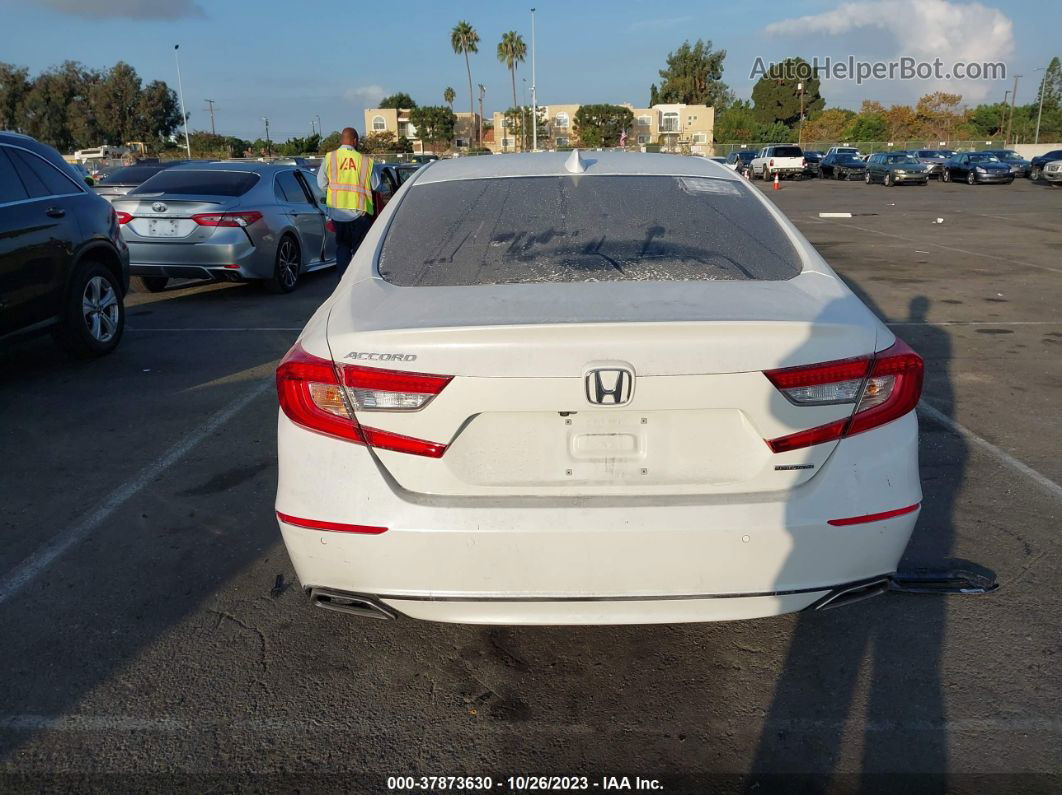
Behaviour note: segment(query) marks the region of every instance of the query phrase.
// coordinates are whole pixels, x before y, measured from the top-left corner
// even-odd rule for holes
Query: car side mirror
[[[85,184],[91,187],[95,185],[95,180],[90,176],[85,176],[84,179]]]

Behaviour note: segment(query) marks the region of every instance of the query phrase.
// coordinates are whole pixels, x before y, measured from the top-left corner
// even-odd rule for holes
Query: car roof
[[[228,161],[213,161],[211,162],[189,162],[173,167],[174,170],[218,171],[255,173],[263,175],[273,174],[281,170],[288,170],[300,168],[297,164],[286,164],[266,163],[255,161],[242,162]]]
[[[552,176],[565,176],[577,173],[588,175],[648,175],[701,176],[738,181],[742,179],[721,164],[706,158],[677,155],[590,150],[586,151],[550,152],[465,157],[435,161],[425,166],[416,179],[418,185],[436,182],[513,177]],[[575,156],[581,161],[582,171],[570,171],[565,164]]]

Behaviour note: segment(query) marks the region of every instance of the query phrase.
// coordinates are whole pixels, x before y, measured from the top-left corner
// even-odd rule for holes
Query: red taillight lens
[[[384,533],[389,528],[381,526],[358,525],[297,517],[276,511],[276,515],[280,521],[298,527],[333,532],[342,532],[375,535]]]
[[[129,223],[132,219],[132,215],[126,212],[120,211],[116,211],[116,218],[119,225],[123,225]]]
[[[774,161],[772,157],[769,162],[769,167],[773,167],[774,165]]]
[[[336,232],[336,228],[333,220],[330,219],[326,221],[325,226],[327,231],[334,234]]]
[[[205,213],[192,215],[192,219],[197,225],[212,227],[245,227],[256,222],[262,218],[262,213],[255,211],[245,211],[243,212]]]
[[[915,408],[920,397],[923,378],[923,360],[902,341],[897,339],[893,346],[872,358],[861,358],[766,372],[768,379],[793,403],[799,405],[821,405],[851,403],[859,395],[859,403],[851,417],[767,441],[773,452],[784,452],[849,436],[869,430],[901,417]]]
[[[325,435],[377,448],[436,458],[443,456],[446,445],[360,425],[348,407],[348,396],[357,391],[350,382],[365,383],[366,377],[358,372],[349,377],[344,373],[348,369],[367,371],[375,368],[349,368],[340,364],[347,387],[345,391],[336,373],[336,367],[329,361],[308,353],[297,343],[283,359],[276,372],[278,396],[281,407],[287,417],[300,426]],[[393,386],[414,384],[421,388],[430,387],[435,392],[424,393],[434,397],[451,378],[379,370],[374,372],[382,375],[371,376],[378,392],[383,392],[382,383]]]

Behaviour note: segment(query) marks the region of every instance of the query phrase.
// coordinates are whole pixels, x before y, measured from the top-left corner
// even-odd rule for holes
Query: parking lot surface
[[[43,339],[0,352],[0,649],[0,771],[5,789],[35,788],[41,779],[80,788],[202,790],[215,785],[270,789],[312,780],[320,790],[385,792],[387,774],[515,774],[655,775],[676,791],[740,787],[737,773],[769,786],[782,773],[824,777],[851,788],[903,773],[915,789],[1047,790],[1062,767],[1062,611],[1059,521],[1062,516],[1062,422],[1062,190],[1040,185],[886,187],[816,180],[763,188],[864,300],[926,359],[927,380],[921,413],[924,508],[905,562],[913,568],[964,559],[997,572],[1001,589],[979,597],[889,595],[834,611],[728,624],[577,628],[512,628],[367,621],[312,608],[296,582],[272,516],[276,471],[274,366],[335,282],[333,274],[314,274],[291,296],[271,296],[255,286],[209,285],[130,295],[126,336],[115,355],[92,363],[71,363]],[[819,212],[851,212],[852,218],[819,218]]]

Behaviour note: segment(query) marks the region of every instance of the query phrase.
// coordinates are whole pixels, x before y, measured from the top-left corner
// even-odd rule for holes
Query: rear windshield
[[[786,280],[801,272],[800,258],[784,231],[747,187],[734,181],[703,177],[617,176],[556,176],[486,179],[413,184],[388,229],[378,263],[381,277],[398,286],[457,286],[550,282],[732,280]]]
[[[259,180],[258,174],[248,172],[228,171],[169,169],[157,173],[128,194],[131,195],[156,193],[225,196],[230,197],[241,196],[251,189]]]
[[[783,146],[773,147],[773,156],[780,157],[802,157],[802,151],[800,147],[793,146],[789,147]]]
[[[108,173],[97,182],[102,185],[138,185],[166,168],[162,166],[151,165],[147,166],[130,166]]]

